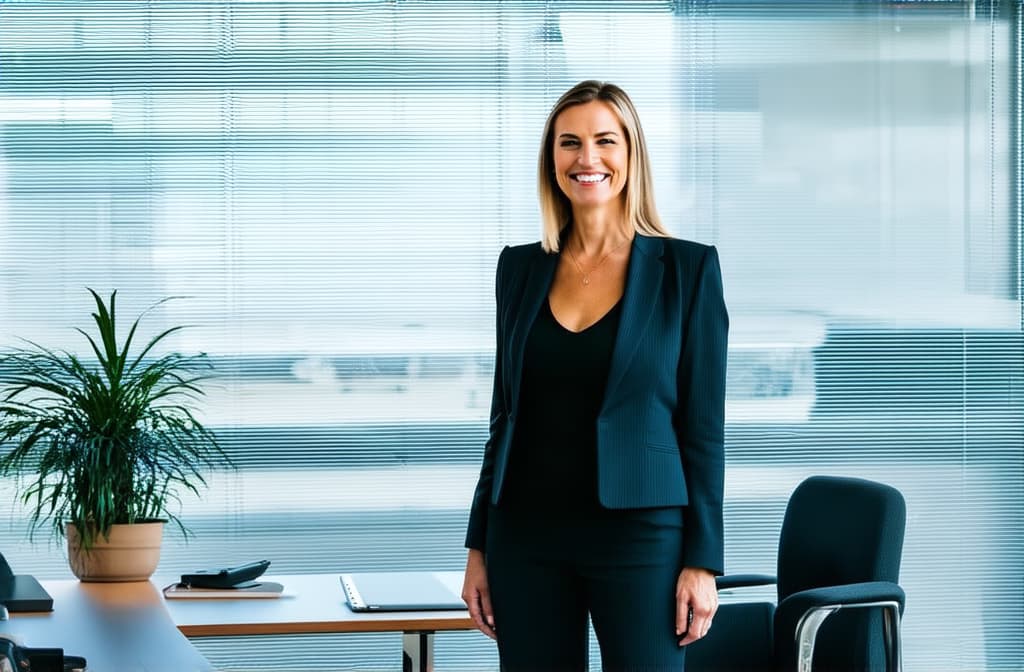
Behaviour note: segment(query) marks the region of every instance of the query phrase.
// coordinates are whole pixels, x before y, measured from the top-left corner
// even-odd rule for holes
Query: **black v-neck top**
[[[525,346],[517,422],[513,439],[503,502],[516,509],[557,507],[572,509],[593,509],[599,507],[597,491],[596,444],[597,418],[602,404],[621,313],[622,298],[594,324],[579,332],[572,332],[561,325],[552,313],[549,301],[545,300],[532,326]]]

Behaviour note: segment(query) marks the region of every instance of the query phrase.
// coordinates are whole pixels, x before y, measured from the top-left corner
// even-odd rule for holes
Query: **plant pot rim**
[[[165,518],[147,518],[143,519],[139,519],[131,523],[119,522],[112,525],[131,525],[150,524],[159,523],[166,524],[170,520]],[[71,521],[65,521],[65,525],[77,527],[77,524]]]

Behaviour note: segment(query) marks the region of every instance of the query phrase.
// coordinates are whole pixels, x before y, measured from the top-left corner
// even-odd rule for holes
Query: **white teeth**
[[[582,174],[578,174],[574,176],[577,181],[587,183],[594,183],[602,181],[606,176],[602,174],[594,174],[586,175]]]

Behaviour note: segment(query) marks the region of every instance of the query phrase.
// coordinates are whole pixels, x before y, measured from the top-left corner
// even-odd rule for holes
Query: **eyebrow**
[[[595,134],[595,137],[600,137],[613,135],[614,136],[618,136],[619,134],[613,131],[603,131]],[[569,138],[578,139],[578,136],[572,133],[566,133],[562,133],[557,137],[562,138]]]

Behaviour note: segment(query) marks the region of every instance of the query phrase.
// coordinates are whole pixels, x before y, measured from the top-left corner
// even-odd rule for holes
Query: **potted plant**
[[[17,475],[30,481],[19,497],[31,510],[31,531],[49,523],[57,537],[67,536],[69,560],[73,573],[84,581],[124,581],[148,579],[157,566],[164,523],[171,520],[187,535],[186,529],[176,514],[183,490],[197,493],[206,484],[203,471],[231,464],[212,433],[194,417],[194,402],[203,394],[199,384],[207,379],[210,367],[205,355],[156,354],[157,345],[184,326],[171,327],[151,339],[136,355],[130,353],[142,315],[134,321],[122,344],[118,342],[115,314],[116,291],[109,296],[109,307],[99,294],[89,288],[97,306],[93,316],[99,339],[80,329],[96,358],[95,364],[67,351],[50,349],[26,340],[27,346],[0,354],[0,475]]]

